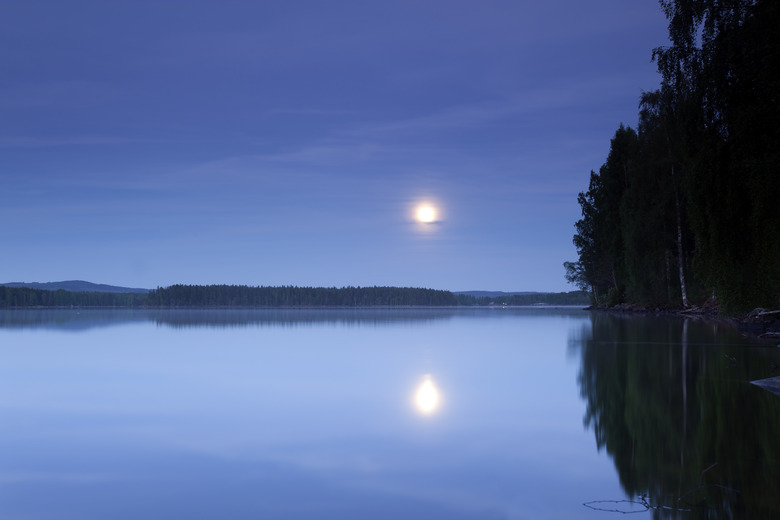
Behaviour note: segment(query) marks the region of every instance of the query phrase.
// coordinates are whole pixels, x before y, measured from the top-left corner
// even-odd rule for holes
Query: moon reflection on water
[[[417,410],[424,415],[431,415],[437,410],[440,404],[440,394],[438,389],[429,375],[426,375],[424,379],[416,389],[414,396],[414,403]]]

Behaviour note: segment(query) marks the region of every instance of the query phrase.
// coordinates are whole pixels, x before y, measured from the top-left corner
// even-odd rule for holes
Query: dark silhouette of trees
[[[582,291],[570,291],[572,292],[554,293],[536,293],[514,294],[491,297],[487,296],[481,297],[476,297],[471,295],[461,294],[457,295],[457,300],[459,305],[468,306],[480,306],[497,305],[520,306],[549,305],[584,306],[590,303],[588,292]]]
[[[387,306],[453,306],[458,304],[455,295],[448,291],[419,288],[369,287],[322,288],[289,286],[275,287],[252,287],[241,285],[173,285],[166,288],[158,288],[147,293],[116,293],[56,291],[0,286],[0,307],[144,307],[202,307],[225,308],[256,307],[356,307]]]
[[[621,205],[629,185],[630,170],[633,166],[637,147],[637,136],[634,130],[621,125],[611,142],[611,147],[607,160],[597,173],[591,172],[588,192],[579,193],[578,200],[582,209],[583,218],[576,223],[577,233],[574,237],[574,243],[580,256],[579,263],[566,270],[570,273],[581,273],[582,281],[579,286],[586,284],[590,286],[596,303],[619,303],[625,290],[626,267]]]
[[[577,222],[574,242],[580,259],[566,264],[566,279],[580,287],[588,287],[596,303],[613,304],[625,301],[682,308],[715,296],[725,312],[738,312],[757,306],[775,307],[780,303],[780,242],[776,234],[780,218],[777,208],[780,186],[780,56],[780,4],[774,0],[661,0],[660,4],[669,21],[670,46],[652,50],[662,79],[658,90],[641,95],[638,131],[620,126],[611,143],[608,159],[597,173],[591,172],[588,190],[578,195],[583,217]]]
[[[67,291],[62,289],[54,291],[42,289],[36,289],[0,286],[0,308],[17,307],[135,307],[143,305],[147,295],[143,293],[116,293]]]
[[[157,288],[148,294],[145,305],[151,307],[300,307],[317,306],[340,307],[401,306],[447,306],[458,305],[455,297],[450,291],[416,288],[380,287],[362,287],[326,288],[289,286],[273,287],[254,287],[231,285],[212,285],[208,286],[186,285],[173,285],[166,288]]]
[[[203,308],[280,308],[303,307],[378,307],[423,306],[435,307],[465,305],[587,305],[589,301],[587,292],[577,291],[565,293],[534,293],[478,298],[468,295],[455,295],[450,291],[421,288],[383,287],[351,287],[335,288],[284,286],[270,286],[252,287],[244,285],[189,285],[177,284],[164,288],[160,287],[147,293],[114,293],[57,291],[0,286],[0,308],[31,307],[88,307]]]

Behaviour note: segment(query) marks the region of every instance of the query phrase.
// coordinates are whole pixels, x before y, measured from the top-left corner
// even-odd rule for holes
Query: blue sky
[[[656,89],[660,79],[650,59],[652,48],[666,44],[666,22],[655,0],[432,1],[68,1],[0,1],[0,242],[0,282],[79,279],[135,287],[167,286],[173,283],[340,286],[396,285],[458,290],[567,291],[562,262],[577,259],[571,240],[579,213],[577,193],[587,188],[589,171],[604,163],[611,138],[620,123],[635,125],[640,91]],[[425,201],[438,209],[435,223],[415,222],[414,208]]]

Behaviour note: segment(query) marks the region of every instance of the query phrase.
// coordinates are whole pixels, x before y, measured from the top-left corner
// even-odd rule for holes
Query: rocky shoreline
[[[609,307],[604,305],[592,306],[586,309],[617,313],[628,313],[662,315],[709,319],[721,322],[734,324],[740,331],[762,338],[775,338],[780,339],[780,310],[757,308],[743,316],[723,316],[719,314],[719,308],[716,302],[708,301],[702,305],[689,307],[685,309],[677,308],[666,309],[658,307],[650,307],[639,304],[623,303]]]
[[[756,308],[745,316],[739,319],[739,324],[741,329],[756,334],[762,338],[775,338],[780,339],[780,310],[769,310],[761,308]]]

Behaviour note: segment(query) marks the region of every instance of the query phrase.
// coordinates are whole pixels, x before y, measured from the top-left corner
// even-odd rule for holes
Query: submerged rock
[[[777,395],[780,396],[780,376],[764,379],[759,380],[751,381],[751,383]]]

